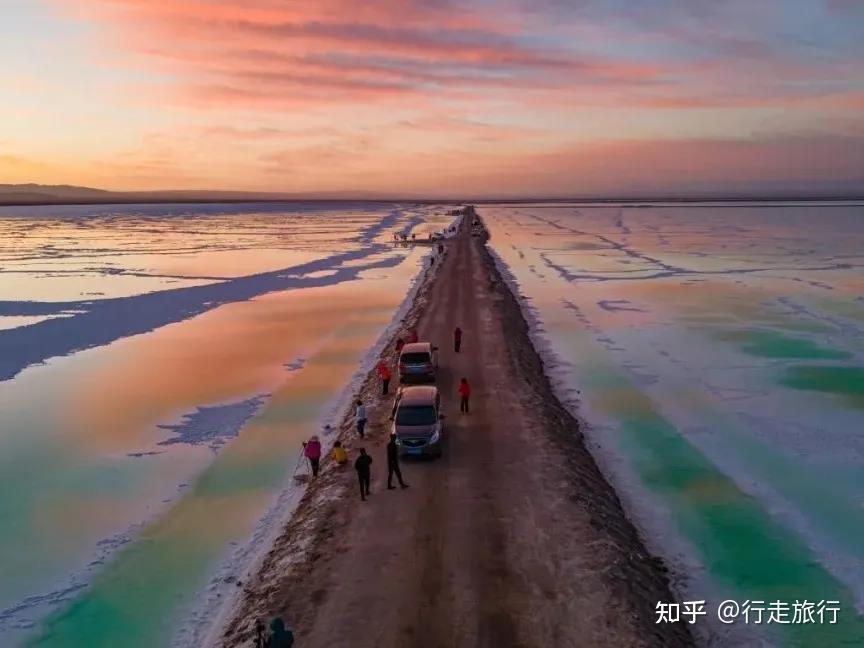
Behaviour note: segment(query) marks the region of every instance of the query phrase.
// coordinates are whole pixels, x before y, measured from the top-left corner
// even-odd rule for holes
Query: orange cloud
[[[472,190],[579,191],[625,183],[697,183],[696,171],[717,184],[744,168],[773,183],[763,167],[750,168],[750,159],[798,178],[846,177],[858,158],[838,144],[835,135],[862,133],[860,63],[854,44],[837,42],[835,53],[764,30],[779,11],[764,7],[747,14],[747,0],[714,3],[656,0],[663,11],[641,5],[623,13],[606,1],[496,0],[458,3],[452,0],[55,0],[55,6],[89,23],[95,63],[107,68],[112,81],[93,101],[113,108],[96,113],[86,104],[76,125],[87,131],[90,114],[92,133],[67,138],[66,162],[35,176],[74,182],[74,172],[116,189],[186,184],[197,187],[305,191],[378,190],[388,193],[464,193]],[[821,163],[796,169],[786,156],[807,155],[800,132],[833,133]],[[33,120],[26,105],[18,121],[33,125],[27,139],[36,141],[61,111]],[[110,120],[123,141],[102,141],[103,120]],[[34,158],[51,159],[51,146],[42,141]],[[833,16],[849,11],[850,2],[834,0]],[[57,93],[59,103],[77,94],[70,80],[69,93]],[[678,168],[675,155],[694,161]],[[762,136],[768,123],[776,138]],[[16,138],[21,155],[27,140]]]

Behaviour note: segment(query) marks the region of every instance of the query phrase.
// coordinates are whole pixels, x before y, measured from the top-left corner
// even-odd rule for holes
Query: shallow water
[[[162,646],[194,636],[182,631],[201,596],[223,597],[224,580],[242,572],[242,564],[231,565],[252,538],[259,537],[275,497],[290,484],[301,441],[334,417],[333,404],[391,320],[423,263],[424,250],[393,247],[392,233],[440,230],[452,219],[441,208],[382,205],[333,206],[218,206],[76,207],[0,211],[0,323],[0,348],[5,381],[0,382],[0,644],[54,646]]]
[[[864,289],[864,206],[758,205],[739,206],[489,205],[480,209],[492,233],[493,246],[510,271],[537,319],[540,339],[549,346],[550,371],[561,393],[579,405],[579,414],[587,422],[589,446],[611,477],[651,548],[672,565],[676,585],[687,600],[707,599],[709,611],[723,599],[841,601],[838,625],[761,625],[760,636],[782,645],[864,645],[864,542]],[[726,626],[715,623],[701,628],[736,644],[758,628],[740,623]]]

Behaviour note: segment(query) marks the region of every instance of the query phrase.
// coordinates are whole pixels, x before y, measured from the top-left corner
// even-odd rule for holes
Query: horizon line
[[[577,202],[600,203],[677,203],[761,201],[765,202],[806,201],[856,202],[864,200],[864,187],[857,193],[804,190],[736,192],[708,191],[669,193],[643,193],[552,195],[474,195],[430,197],[344,192],[285,193],[270,191],[178,189],[134,191],[108,190],[76,185],[46,185],[35,183],[0,184],[0,206],[36,206],[126,204],[174,204],[326,202],[341,203],[371,202],[386,203],[407,202],[424,204],[511,203],[564,203]],[[93,193],[91,195],[64,195],[64,190]],[[31,193],[20,191],[23,187],[37,189]]]

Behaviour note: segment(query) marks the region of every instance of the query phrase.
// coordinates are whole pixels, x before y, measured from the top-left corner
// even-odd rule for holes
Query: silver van
[[[405,386],[399,390],[393,411],[393,426],[392,431],[396,436],[396,442],[401,455],[428,456],[440,457],[442,453],[443,417],[440,405],[440,396],[436,386]]]
[[[437,347],[427,342],[405,343],[400,354],[398,367],[400,382],[404,383],[411,382],[435,382],[437,374]]]

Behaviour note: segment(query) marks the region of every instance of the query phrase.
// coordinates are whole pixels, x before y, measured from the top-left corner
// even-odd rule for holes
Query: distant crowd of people
[[[418,239],[417,233],[409,234],[405,232],[394,232],[392,236],[394,241],[398,243],[406,244],[410,242],[415,243],[419,241],[422,242],[431,242],[441,240],[446,236],[455,233],[455,227],[449,227],[439,232],[428,233],[425,238],[421,237]]]
[[[358,475],[361,499],[365,501],[369,488],[372,460],[364,447],[359,447],[354,467]],[[319,475],[322,455],[322,446],[318,436],[314,435],[303,443],[303,455],[307,460],[313,479]],[[406,488],[399,466],[399,458],[395,435],[391,435],[387,448],[388,488],[392,488],[392,477],[396,476],[400,485]],[[362,398],[358,398],[354,403],[354,422],[357,438],[362,440],[366,439],[366,429],[368,422],[368,409]],[[375,369],[381,385],[381,396],[389,396],[392,373],[386,359],[382,358]],[[461,413],[470,413],[471,386],[466,377],[462,377],[457,388]],[[336,439],[331,450],[331,458],[337,466],[345,466],[350,460],[343,443]],[[395,353],[400,353],[405,344],[415,343],[420,339],[416,327],[410,327],[404,336],[398,337],[395,342]],[[461,353],[463,338],[463,330],[457,325],[453,331],[453,348],[455,353]],[[332,429],[329,425],[325,427],[325,436],[330,436]]]

